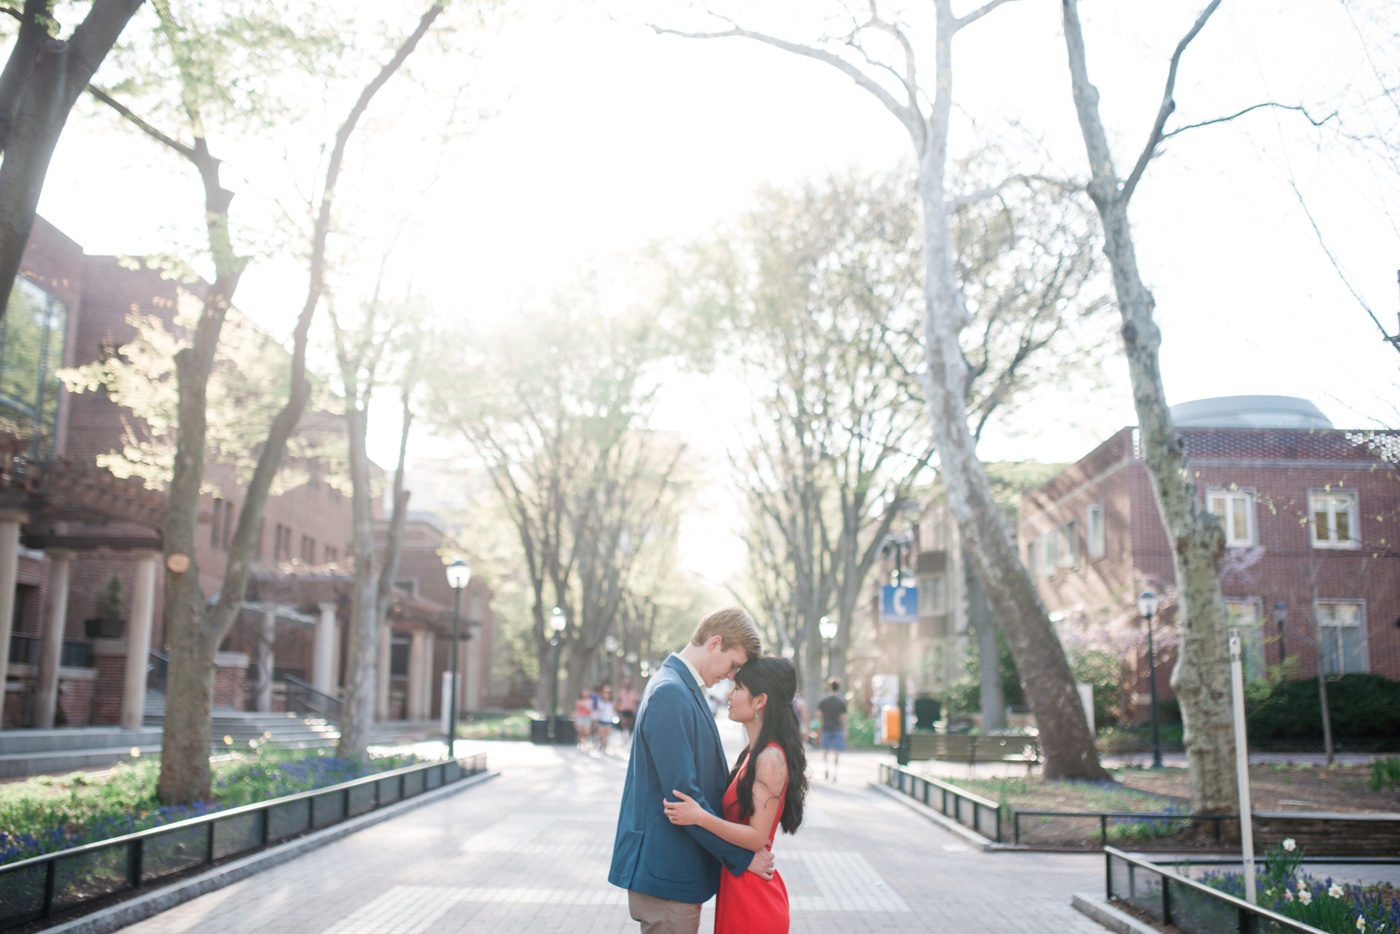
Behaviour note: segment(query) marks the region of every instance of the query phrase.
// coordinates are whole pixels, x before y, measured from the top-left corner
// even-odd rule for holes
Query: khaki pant
[[[640,922],[642,934],[697,934],[701,916],[701,905],[669,900],[629,890],[628,897],[630,914],[633,920]]]

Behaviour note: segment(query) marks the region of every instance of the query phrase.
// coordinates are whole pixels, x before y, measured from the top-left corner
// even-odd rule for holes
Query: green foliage
[[[1123,661],[1120,656],[1105,650],[1087,648],[1069,652],[1069,659],[1076,681],[1090,684],[1093,689],[1094,718],[1096,729],[1111,727],[1119,721],[1123,676]]]
[[[876,749],[876,718],[867,715],[862,711],[851,709],[848,713],[847,746],[854,749]]]
[[[1372,790],[1377,791],[1387,790],[1394,791],[1400,788],[1400,758],[1394,757],[1374,759],[1369,765],[1370,775],[1369,783]]]
[[[458,736],[463,738],[485,740],[528,740],[530,736],[531,719],[528,711],[511,711],[506,713],[473,715],[458,724]]]
[[[1345,674],[1329,681],[1327,688],[1333,736],[1349,739],[1393,739],[1400,734],[1400,684],[1377,674]],[[1251,741],[1280,740],[1319,741],[1322,737],[1321,707],[1316,679],[1279,682],[1262,702],[1247,707],[1247,726]]]
[[[120,577],[113,573],[104,586],[94,592],[94,614],[96,618],[109,620],[121,618],[122,612],[122,600],[123,586]]]
[[[971,714],[981,709],[980,680],[980,655],[974,648],[969,650],[962,660],[962,675],[946,688],[943,694],[944,709],[947,714]],[[1024,703],[1024,693],[1009,648],[1002,634],[998,631],[998,665],[1005,702],[1010,706],[1016,706]]]

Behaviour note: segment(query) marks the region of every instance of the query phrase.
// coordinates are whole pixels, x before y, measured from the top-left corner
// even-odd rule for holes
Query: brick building
[[[4,727],[141,723],[147,687],[158,685],[164,636],[161,538],[166,496],[99,468],[97,459],[144,435],[142,422],[98,391],[75,394],[63,390],[56,371],[104,358],[137,336],[128,316],[136,312],[172,322],[183,293],[197,293],[202,283],[179,285],[157,268],[112,257],[86,256],[77,244],[38,218],[0,334],[0,644],[10,648],[1,663]],[[305,481],[269,500],[252,555],[253,570],[242,614],[221,648],[215,705],[236,708],[280,709],[289,679],[302,679],[324,694],[339,695],[345,680],[346,631],[354,562],[349,487],[325,462],[312,459],[296,464]],[[452,595],[442,569],[456,554],[446,528],[421,516],[411,524],[404,574],[384,633],[379,712],[385,719],[425,719],[440,713],[442,675],[451,665]],[[243,489],[227,462],[207,465],[195,562],[205,594],[215,594],[221,585]],[[462,597],[474,638],[459,654],[461,709],[480,709],[489,665],[490,587],[475,579]],[[344,432],[340,418],[313,412],[305,416],[298,431],[337,438]],[[95,607],[97,593],[115,587],[118,617],[107,620]],[[264,336],[262,353],[285,353]]]
[[[1186,404],[1172,409],[1202,504],[1220,516],[1226,532],[1223,587],[1233,624],[1242,628],[1247,675],[1257,677],[1289,658],[1288,677],[1315,678],[1320,659],[1327,673],[1371,672],[1400,680],[1400,467],[1378,455],[1359,433],[1334,429],[1310,402],[1282,397],[1233,397]],[[1150,589],[1166,598],[1156,623],[1159,699],[1172,696],[1167,677],[1175,661],[1172,556],[1134,428],[1125,428],[1021,500],[1018,540],[1042,598],[1068,643],[1089,633],[1139,634],[1143,625],[1134,606],[1137,593]],[[1148,697],[1145,651],[1126,651],[1131,714],[1146,717]]]

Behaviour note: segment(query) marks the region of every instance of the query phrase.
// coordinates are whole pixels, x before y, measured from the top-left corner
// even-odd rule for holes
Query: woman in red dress
[[[779,824],[788,833],[795,833],[802,820],[804,800],[808,785],[802,731],[793,707],[797,673],[789,660],[767,656],[753,659],[739,670],[728,699],[728,717],[745,726],[750,742],[738,758],[722,801],[723,818],[712,815],[684,793],[672,792],[680,801],[664,803],[667,816],[678,825],[698,824],[728,842],[754,850],[770,849]],[[723,871],[716,903],[715,934],[786,934],[789,930],[789,907],[786,887],[777,871],[769,881],[749,872],[736,876]]]

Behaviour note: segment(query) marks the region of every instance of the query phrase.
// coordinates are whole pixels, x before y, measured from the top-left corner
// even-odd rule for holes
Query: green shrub
[[[1400,734],[1400,683],[1375,674],[1347,674],[1328,681],[1327,690],[1333,736],[1350,739],[1393,739]],[[1322,736],[1321,707],[1316,679],[1279,682],[1260,703],[1246,706],[1249,736],[1252,741],[1283,740],[1320,740]]]
[[[863,749],[875,749],[876,719],[853,709],[849,713],[848,721],[847,742],[848,748]]]
[[[1394,791],[1400,788],[1400,758],[1390,757],[1373,760],[1370,764],[1370,786],[1373,791],[1389,790]]]

